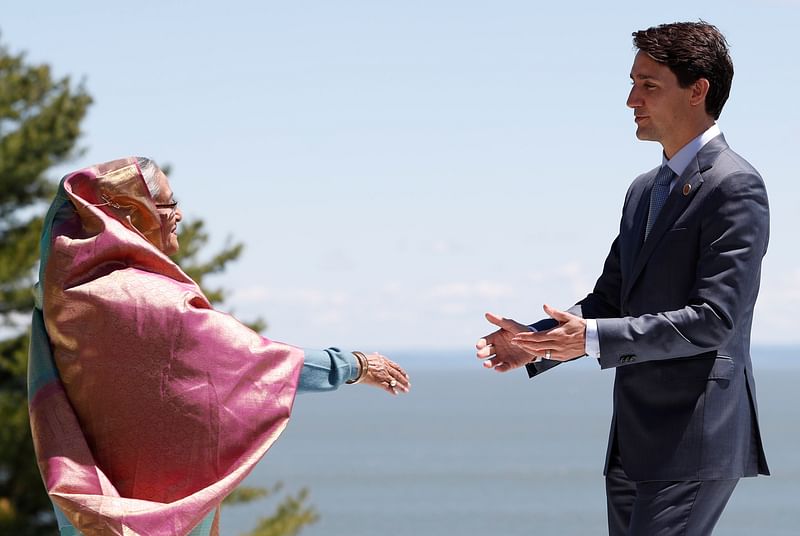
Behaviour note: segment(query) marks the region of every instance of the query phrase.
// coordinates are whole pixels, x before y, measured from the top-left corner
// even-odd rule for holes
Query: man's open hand
[[[543,356],[548,359],[559,361],[567,361],[585,355],[586,321],[581,317],[544,305],[544,310],[547,315],[560,323],[555,327],[546,331],[536,332],[520,332],[510,340],[510,344],[524,351],[529,355]]]
[[[519,346],[510,343],[517,334],[531,332],[529,327],[514,320],[497,316],[491,313],[486,313],[485,317],[491,323],[499,327],[500,329],[480,339],[476,345],[478,358],[485,360],[483,364],[485,368],[492,368],[499,372],[505,372],[523,366],[536,358]]]

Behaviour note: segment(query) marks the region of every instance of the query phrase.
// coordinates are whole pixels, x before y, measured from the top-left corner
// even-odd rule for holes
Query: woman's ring
[[[546,350],[544,355],[544,359],[550,360],[551,358],[551,350],[547,349],[549,350]]]
[[[391,379],[391,381],[389,383],[390,387],[393,388],[397,386],[397,380],[395,379]]]

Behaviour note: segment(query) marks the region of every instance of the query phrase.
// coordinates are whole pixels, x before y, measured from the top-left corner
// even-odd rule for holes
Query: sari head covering
[[[47,215],[41,243],[41,263],[33,321],[29,373],[30,419],[39,467],[58,516],[85,535],[181,535],[218,534],[218,505],[250,471],[287,425],[304,356],[299,348],[265,339],[232,317],[214,310],[198,286],[163,252],[160,217],[134,157],[97,165],[65,176]]]

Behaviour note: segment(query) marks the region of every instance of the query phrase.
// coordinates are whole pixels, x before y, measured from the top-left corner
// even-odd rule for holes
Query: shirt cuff
[[[596,319],[586,319],[585,350],[586,355],[596,358],[600,358],[600,349],[598,328]]]

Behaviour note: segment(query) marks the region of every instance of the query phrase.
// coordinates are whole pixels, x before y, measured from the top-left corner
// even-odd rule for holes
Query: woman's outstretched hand
[[[410,388],[409,376],[400,366],[384,356],[378,353],[372,353],[365,356],[368,363],[368,370],[362,382],[383,389],[389,393],[395,395],[401,392],[408,393]]]

